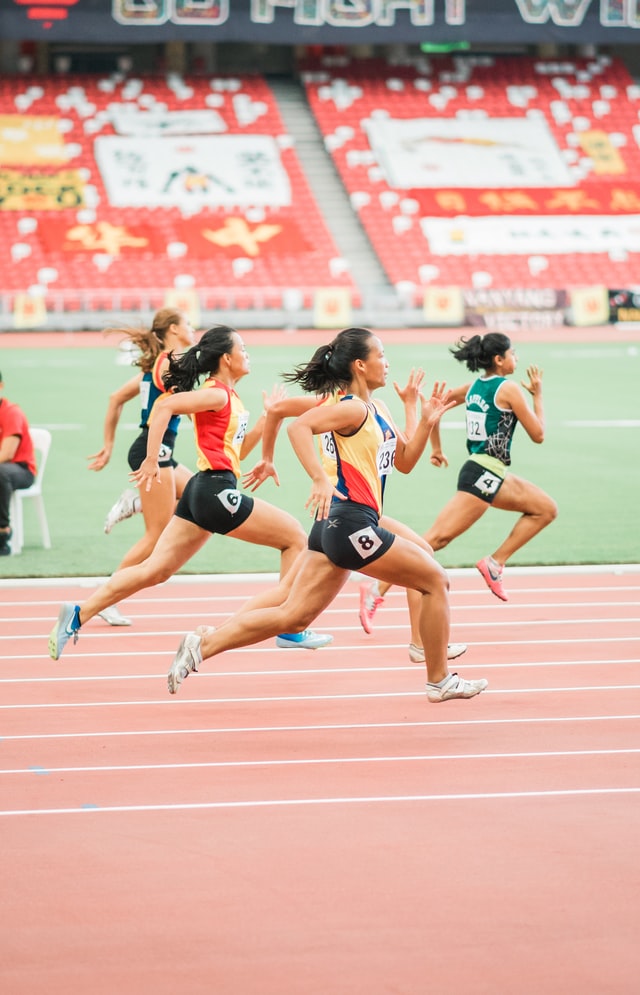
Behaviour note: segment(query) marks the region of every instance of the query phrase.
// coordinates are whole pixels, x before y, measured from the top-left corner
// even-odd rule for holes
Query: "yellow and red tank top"
[[[393,471],[397,438],[389,412],[380,401],[366,403],[367,412],[361,427],[352,435],[348,436],[332,433],[336,452],[337,470],[336,489],[350,500],[371,507],[381,516],[387,476]],[[345,395],[340,401],[353,399],[353,395]],[[335,502],[341,499],[334,497]]]
[[[227,401],[222,409],[215,411],[210,410],[193,413],[193,421],[197,454],[197,466],[199,470],[231,470],[237,479],[240,475],[240,451],[246,432],[249,415],[235,390],[216,378],[212,377],[203,383],[200,390],[214,387],[223,390],[227,395]]]

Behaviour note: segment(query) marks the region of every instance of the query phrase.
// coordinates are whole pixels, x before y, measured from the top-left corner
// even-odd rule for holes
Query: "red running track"
[[[242,603],[266,578],[180,578],[132,598],[122,606],[135,624],[115,630],[96,618],[56,664],[46,656],[46,639],[61,601],[86,595],[86,582],[2,581],[0,696],[0,839],[3,857],[0,980],[7,995],[90,993],[94,995],[383,995],[499,995],[636,993],[640,974],[638,841],[640,836],[640,566],[619,569],[509,570],[510,601],[504,605],[491,596],[476,572],[451,571],[453,639],[469,642],[469,652],[455,664],[463,675],[488,677],[490,689],[474,700],[431,705],[424,696],[424,669],[408,661],[405,596],[392,590],[369,637],[358,626],[355,580],[315,625],[334,634],[334,644],[317,652],[276,649],[272,642],[226,654],[187,681],[176,698],[166,692],[165,676],[181,634],[203,621],[216,622]]]

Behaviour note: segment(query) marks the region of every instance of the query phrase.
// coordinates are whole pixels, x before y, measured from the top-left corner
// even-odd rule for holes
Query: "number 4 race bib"
[[[502,483],[502,478],[488,471],[484,471],[477,479],[474,483],[474,486],[484,494],[494,494]]]

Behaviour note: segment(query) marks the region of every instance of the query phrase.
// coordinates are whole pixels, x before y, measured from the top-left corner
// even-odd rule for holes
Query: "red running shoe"
[[[502,601],[508,601],[508,597],[502,585],[503,567],[497,565],[491,557],[487,556],[478,562],[476,566],[492,593]]]
[[[360,602],[359,617],[362,627],[367,634],[371,633],[373,628],[373,621],[376,610],[385,601],[382,597],[373,595],[370,589],[371,583],[364,583],[360,585]]]

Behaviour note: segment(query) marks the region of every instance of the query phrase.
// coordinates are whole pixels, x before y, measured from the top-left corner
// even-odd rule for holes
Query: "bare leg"
[[[163,468],[160,477],[160,481],[154,481],[153,485],[149,491],[143,488],[139,492],[145,526],[145,533],[128,551],[119,565],[118,570],[141,563],[150,556],[160,536],[174,514],[176,503],[176,477],[173,468]]]
[[[505,540],[493,554],[494,561],[503,566],[513,554],[556,518],[557,514],[557,505],[549,495],[537,486],[509,473],[497,494],[492,506],[501,510],[521,512],[521,516]]]
[[[205,632],[202,636],[200,648],[203,659],[207,659],[227,650],[256,643],[282,632],[301,632],[334,600],[350,575],[350,571],[341,569],[330,562],[323,554],[307,550],[296,571],[295,580],[286,599],[280,604],[263,607],[245,606],[218,629]]]
[[[302,527],[292,515],[258,498],[254,498],[254,505],[251,515],[240,527],[227,534],[231,537],[241,539],[246,542],[266,546],[280,550],[281,555],[280,574],[281,579],[287,575],[300,553],[306,549],[307,537]]]
[[[404,523],[383,514],[380,519],[379,524],[395,534],[414,542],[432,556],[434,551],[424,538]],[[407,598],[409,603],[412,628],[411,642],[419,644],[418,627],[417,621],[419,612],[419,594],[410,600],[412,594],[416,594],[407,590]],[[385,596],[392,584],[379,581],[378,588],[381,597]],[[412,600],[415,611],[411,616],[411,608]]]
[[[449,639],[449,623],[448,580],[444,569],[429,555],[412,541],[398,537],[388,551],[361,572],[380,580],[413,588],[420,594],[419,630],[420,642],[424,646],[428,680],[435,685],[448,675],[447,650]]]
[[[141,563],[126,567],[117,571],[80,606],[80,623],[83,624],[102,610],[141,590],[155,585],[168,579],[202,547],[210,536],[210,533],[189,522],[179,518],[173,517],[161,535],[155,548],[149,557]]]

